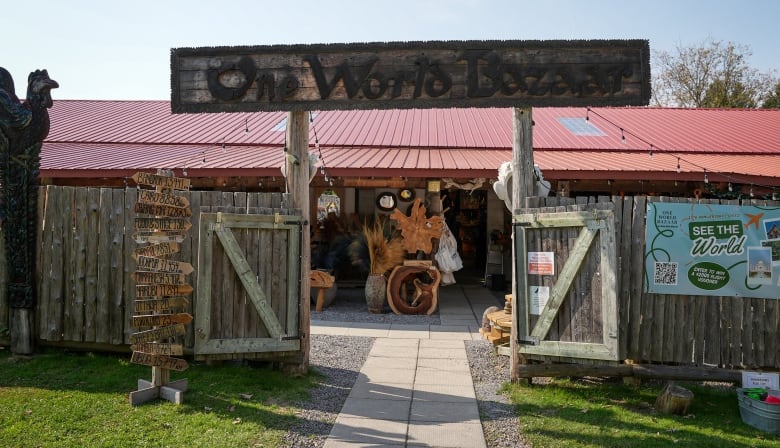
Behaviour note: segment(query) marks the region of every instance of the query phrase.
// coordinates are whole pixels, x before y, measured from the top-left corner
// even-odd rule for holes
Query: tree
[[[734,107],[755,108],[770,96],[777,80],[769,73],[762,73],[748,65],[747,59],[753,54],[749,47],[731,42],[724,42],[708,39],[699,46],[683,47],[679,45],[673,53],[662,51],[656,53],[654,59],[656,71],[653,81],[653,103],[662,106],[728,108]]]
[[[769,95],[762,105],[762,108],[780,108],[780,81],[778,81],[776,85],[773,93]]]

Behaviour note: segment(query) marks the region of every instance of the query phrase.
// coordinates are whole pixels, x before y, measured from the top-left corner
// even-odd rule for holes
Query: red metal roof
[[[534,128],[534,159],[548,178],[631,178],[699,180],[704,167],[712,174],[719,172],[749,176],[751,181],[780,185],[780,162],[780,110],[626,108],[535,108],[533,112]],[[194,176],[238,175],[277,176],[283,159],[286,113],[280,112],[172,115],[168,101],[98,101],[58,100],[50,111],[52,128],[42,150],[41,177],[123,177],[139,169],[188,168]],[[494,177],[501,162],[511,160],[512,109],[411,109],[407,110],[314,111],[310,132],[312,151],[316,151],[315,139],[332,176]],[[648,157],[652,143],[654,157]],[[680,173],[675,169],[680,159]]]

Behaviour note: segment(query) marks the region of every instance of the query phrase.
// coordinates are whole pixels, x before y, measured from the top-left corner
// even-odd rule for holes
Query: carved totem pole
[[[36,252],[38,180],[42,142],[48,134],[50,127],[48,110],[52,105],[50,90],[58,87],[57,82],[49,78],[47,70],[37,70],[29,74],[26,100],[22,103],[16,95],[12,77],[6,69],[0,67],[0,177],[2,191],[0,195],[0,218],[4,230],[5,254],[7,262],[7,300],[10,310],[9,320],[12,352],[20,354],[32,353],[34,307],[36,302],[35,261]]]

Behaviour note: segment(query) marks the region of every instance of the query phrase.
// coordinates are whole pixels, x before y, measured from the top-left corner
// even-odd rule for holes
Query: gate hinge
[[[539,345],[539,338],[534,336],[518,336],[518,344],[527,345],[535,345],[533,346]]]
[[[295,340],[299,340],[303,338],[299,335],[280,335],[279,339],[280,341]]]

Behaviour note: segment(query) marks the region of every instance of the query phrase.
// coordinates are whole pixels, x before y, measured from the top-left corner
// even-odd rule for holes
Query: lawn
[[[51,350],[28,359],[13,358],[6,350],[0,350],[0,447],[271,447],[278,446],[286,430],[295,420],[290,402],[304,398],[314,381],[311,375],[303,378],[291,378],[277,371],[237,364],[214,366],[192,363],[186,372],[172,374],[172,379],[189,378],[189,390],[185,393],[184,404],[178,405],[159,400],[136,407],[129,406],[128,393],[136,388],[137,379],[150,379],[151,368],[129,363],[129,355],[102,355]]]
[[[665,415],[655,412],[653,405],[663,386],[662,382],[651,382],[639,387],[631,387],[617,381],[604,381],[593,379],[572,380],[556,379],[549,384],[527,386],[515,384],[504,386],[516,407],[521,432],[533,448],[578,447],[746,447],[780,447],[780,435],[767,434],[744,424],[740,418],[735,389],[728,387],[715,387],[686,383],[679,383],[695,394],[688,416]]]

